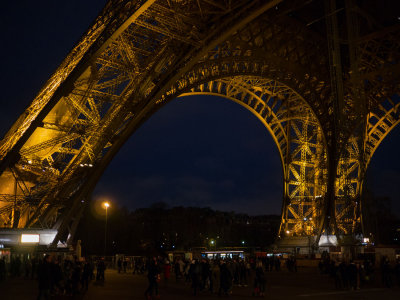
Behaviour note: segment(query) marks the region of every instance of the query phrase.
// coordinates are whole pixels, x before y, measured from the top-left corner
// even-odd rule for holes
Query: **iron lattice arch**
[[[282,160],[284,183],[281,235],[319,235],[323,230],[347,234],[355,232],[360,224],[360,198],[366,167],[378,145],[398,122],[398,90],[399,30],[396,26],[378,30],[373,26],[362,27],[363,38],[353,40],[352,49],[358,59],[342,72],[332,68],[334,59],[340,58],[335,46],[335,30],[323,30],[309,21],[317,16],[311,12],[321,12],[321,2],[288,1],[164,0],[135,1],[115,0],[109,2],[89,29],[40,91],[29,107],[18,119],[0,143],[0,221],[3,227],[42,227],[59,229],[57,241],[72,237],[88,199],[102,173],[125,142],[153,113],[174,98],[186,93],[217,93],[245,106],[263,122],[275,141]],[[327,22],[327,28],[334,29],[334,22]],[[343,73],[350,74],[342,79],[336,77]],[[355,8],[345,10],[355,14]],[[328,20],[336,14],[328,14]]]
[[[288,86],[273,80],[251,76],[238,76],[211,81],[193,88],[182,96],[199,94],[223,96],[238,103],[246,108],[256,116],[265,126],[273,138],[278,149],[282,162],[284,189],[281,227],[280,231],[282,235],[316,235],[321,211],[320,207],[324,205],[322,196],[326,190],[326,152],[321,127],[305,100]]]

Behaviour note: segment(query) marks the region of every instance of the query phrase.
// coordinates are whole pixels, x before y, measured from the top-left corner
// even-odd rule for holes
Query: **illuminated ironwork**
[[[101,175],[120,148],[133,132],[157,110],[171,100],[182,95],[210,94],[223,96],[245,107],[263,123],[275,141],[282,162],[284,187],[280,236],[318,236],[322,233],[351,234],[361,230],[361,191],[366,169],[376,148],[399,121],[399,88],[400,26],[375,26],[370,15],[351,1],[343,8],[337,8],[335,0],[326,0],[324,8],[318,1],[182,0],[111,0],[23,114],[18,119],[0,143],[0,221],[2,227],[25,228],[36,226],[58,229],[56,241],[71,238],[90,195]],[[346,20],[348,54],[344,54],[340,39],[344,34],[339,30],[337,17]],[[320,19],[326,19],[326,27],[321,31]],[[345,10],[347,18],[338,14]]]

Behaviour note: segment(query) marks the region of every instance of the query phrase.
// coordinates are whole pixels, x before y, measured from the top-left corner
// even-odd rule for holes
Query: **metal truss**
[[[399,31],[396,26],[353,39],[352,69],[343,65],[343,71],[358,75],[344,76],[342,93],[334,93],[329,56],[329,43],[321,32],[297,18],[304,6],[316,4],[312,2],[272,0],[267,1],[189,0],[111,0],[92,25],[41,90],[28,108],[17,120],[0,143],[0,226],[18,228],[38,226],[60,230],[55,241],[71,239],[92,191],[107,166],[132,133],[156,111],[175,97],[193,94],[217,94],[232,100],[245,107],[261,121],[274,139],[282,161],[284,187],[280,236],[303,236],[318,235],[332,226],[326,218],[331,217],[335,222],[333,229],[338,234],[353,234],[360,226],[360,198],[366,167],[379,144],[399,122],[398,96],[392,96],[398,91]],[[340,122],[334,121],[338,114],[334,108],[338,97],[342,97]],[[355,96],[361,89],[363,97]],[[335,196],[332,204],[330,193]],[[366,113],[359,114],[361,107]]]
[[[400,83],[398,77],[400,57],[400,27],[395,25],[358,38],[354,45],[356,69],[352,69],[345,102],[347,113],[345,123],[342,129],[341,152],[338,163],[337,174],[337,180],[335,186],[335,202],[336,232],[340,234],[349,234],[362,231],[362,215],[361,211],[362,203],[362,188],[365,177],[366,171],[374,153],[381,142],[399,122],[398,108]]]

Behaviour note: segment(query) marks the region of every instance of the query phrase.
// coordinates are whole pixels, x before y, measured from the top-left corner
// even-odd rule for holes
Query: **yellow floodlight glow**
[[[104,202],[103,204],[106,209],[109,207],[110,207],[110,206],[109,202]]]
[[[39,243],[39,234],[22,234],[21,237],[21,243]]]

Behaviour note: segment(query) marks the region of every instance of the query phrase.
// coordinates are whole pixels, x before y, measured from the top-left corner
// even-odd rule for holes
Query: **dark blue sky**
[[[112,197],[114,201],[131,209],[148,206],[155,202],[164,201],[171,205],[200,206],[209,206],[216,209],[254,214],[279,214],[281,209],[282,174],[278,152],[266,129],[252,114],[240,106],[223,98],[193,96],[174,100],[159,111],[133,135],[108,168],[95,191],[95,195]],[[22,112],[93,20],[104,5],[105,0],[65,1],[25,1],[3,3],[0,13],[0,25],[2,29],[1,68],[0,76],[2,89],[0,96],[0,137],[4,134]],[[371,164],[368,183],[377,195],[391,196],[395,212],[400,215],[400,160],[397,155],[400,131],[398,127],[384,142],[378,150]]]
[[[239,105],[221,97],[201,96],[191,96],[176,99],[159,111],[133,135],[109,167],[96,190],[96,195],[112,191],[117,194],[119,199],[125,199],[135,206],[143,206],[153,202],[164,201],[173,206],[179,205],[192,206],[208,206],[222,210],[234,210],[253,214],[262,213],[280,213],[282,193],[282,173],[278,151],[264,126],[249,112]]]

